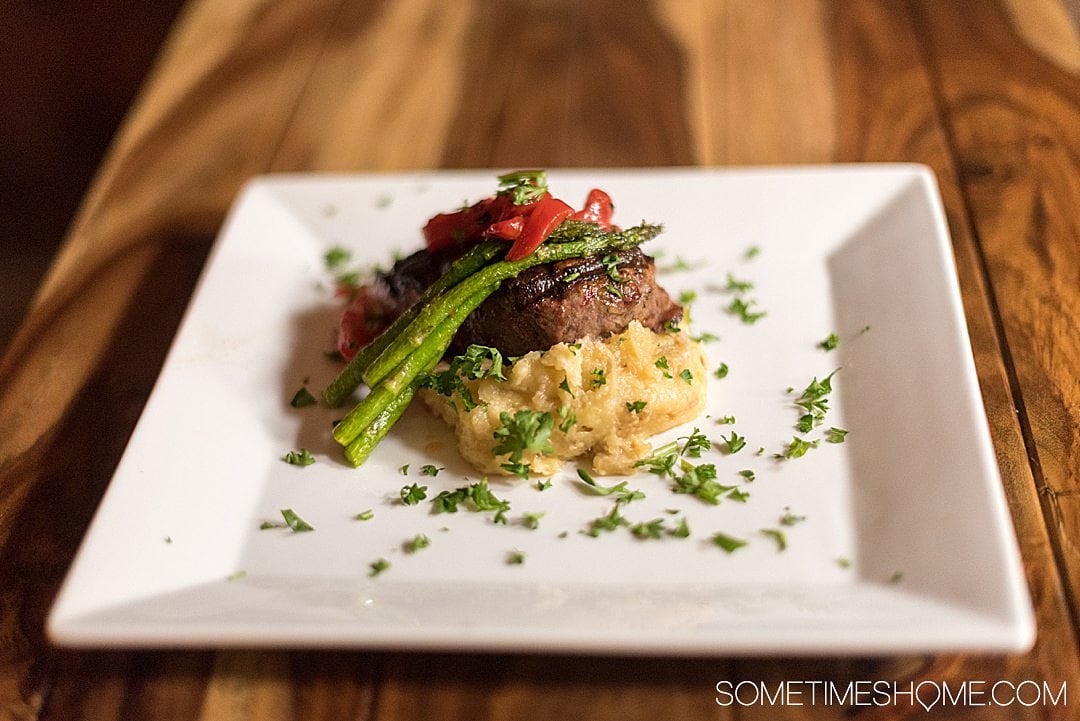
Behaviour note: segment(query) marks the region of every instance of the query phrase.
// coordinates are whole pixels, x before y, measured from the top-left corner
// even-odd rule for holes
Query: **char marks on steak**
[[[623,282],[614,282],[604,261],[605,254],[531,267],[506,282],[466,320],[454,338],[451,351],[459,354],[470,344],[494,346],[507,356],[519,356],[533,350],[543,350],[561,342],[573,342],[584,337],[600,338],[622,332],[633,319],[656,331],[661,331],[669,321],[681,319],[682,310],[656,282],[654,261],[637,247],[615,253],[617,274]],[[443,273],[455,257],[423,250],[398,261],[391,271],[379,275],[390,296],[403,311],[417,300],[422,292]]]

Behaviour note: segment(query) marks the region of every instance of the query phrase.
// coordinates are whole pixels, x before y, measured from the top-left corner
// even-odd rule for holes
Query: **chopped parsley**
[[[355,515],[353,520],[363,521],[367,521],[372,519],[375,515],[373,509],[369,509]]]
[[[658,518],[647,522],[641,522],[633,525],[630,529],[631,533],[636,537],[642,539],[661,539],[665,530],[663,518]]]
[[[785,508],[785,512],[780,519],[780,525],[790,527],[806,520],[805,516],[793,514],[790,510]]]
[[[679,377],[684,380],[688,384],[692,384],[693,378],[692,372],[688,369],[684,369],[679,373]]]
[[[697,299],[697,295],[696,291],[690,290],[684,290],[679,293],[678,298],[678,303],[681,305],[686,305],[692,303]]]
[[[606,496],[615,493],[619,493],[627,491],[627,481],[623,481],[613,486],[606,487],[599,484],[593,478],[584,468],[577,468],[577,474],[582,481],[597,495]]]
[[[724,425],[728,425],[736,423],[736,418],[733,416],[723,416],[717,420],[717,424]]]
[[[289,451],[282,459],[288,464],[300,466],[309,466],[317,461],[306,448],[302,448],[298,451]]]
[[[662,354],[656,361],[654,365],[661,370],[665,378],[673,378],[672,374],[668,371],[670,370],[668,360],[666,356]]]
[[[605,268],[608,277],[615,283],[622,283],[626,279],[619,273],[618,266],[618,257],[616,253],[611,253],[604,256],[601,261]]]
[[[627,411],[633,413],[640,414],[642,410],[646,407],[647,403],[646,401],[639,400],[632,402],[628,402],[625,404]]]
[[[711,537],[711,542],[727,553],[732,553],[742,547],[747,545],[748,541],[719,532],[715,532]]]
[[[407,476],[409,471],[409,464],[403,464],[399,469],[399,473],[404,476]]]
[[[758,256],[761,251],[758,246],[754,245],[747,248],[743,255],[743,260],[751,260]]]
[[[703,332],[697,336],[693,336],[692,339],[697,342],[702,343],[709,343],[719,341],[720,337],[712,333],[708,332]]]
[[[853,565],[850,559],[842,556],[837,558],[836,562],[838,566],[843,569],[848,569]]]
[[[760,533],[765,536],[771,538],[776,542],[778,552],[782,552],[786,550],[787,546],[787,541],[784,532],[778,529],[772,528],[764,528],[759,530]]]
[[[560,420],[558,427],[561,432],[566,433],[577,423],[576,414],[570,407],[569,405],[562,405],[557,410]]]
[[[291,509],[280,509],[285,522],[285,526],[295,532],[306,532],[315,530],[313,526],[308,523],[298,515]],[[263,527],[267,527],[265,523]]]
[[[680,469],[684,472],[674,478],[673,492],[695,496],[701,500],[714,505],[719,504],[723,496],[734,491],[735,487],[721,484],[716,480],[717,472],[714,464],[706,464],[694,465],[683,459],[680,464]]]
[[[720,379],[726,378],[729,372],[729,366],[725,363],[721,363],[719,367],[715,370],[713,375],[717,378]]]
[[[830,333],[825,339],[818,344],[824,351],[832,351],[839,345],[839,337],[834,333]]]
[[[377,576],[390,568],[391,566],[390,562],[384,558],[380,558],[369,564],[370,571],[368,576],[373,577]]]
[[[603,368],[596,368],[591,371],[590,375],[594,377],[590,381],[591,388],[596,389],[606,384],[607,382],[605,371]]]
[[[550,413],[522,409],[513,416],[504,411],[500,413],[501,426],[493,432],[493,436],[498,442],[492,449],[492,453],[497,456],[509,454],[509,461],[501,466],[523,478],[527,478],[530,470],[529,465],[522,463],[523,453],[528,450],[538,454],[549,453],[553,450],[549,439],[554,426],[554,419]]]
[[[845,442],[848,432],[847,430],[834,427],[830,427],[827,432],[826,438],[826,442],[833,443],[841,443]]]
[[[690,536],[690,530],[686,518],[682,517],[679,521],[675,528],[670,531],[670,533],[673,537],[680,538],[686,538]]]
[[[529,171],[521,171],[498,176],[497,180],[499,185],[498,194],[503,195],[511,195],[514,205],[524,205],[539,200],[548,190],[546,175],[544,170],[533,170]]]
[[[606,514],[592,520],[589,527],[588,535],[594,537],[598,537],[601,532],[610,532],[615,530],[620,527],[629,525],[629,521],[620,514],[621,502],[616,502],[610,511]]]
[[[749,307],[757,302],[753,300],[745,301],[741,298],[734,298],[726,310],[730,314],[738,316],[743,323],[749,324],[753,324],[768,314],[764,311],[752,312]]]
[[[243,579],[247,576],[247,572],[244,570],[239,570],[231,574],[226,577],[226,581],[235,581]]]
[[[726,452],[729,454],[733,454],[745,447],[746,443],[745,437],[740,436],[733,430],[729,439],[721,436],[725,442]]]
[[[546,514],[543,512],[537,512],[533,513],[525,512],[522,517],[522,525],[531,530],[535,530],[539,528],[539,520]]]
[[[486,378],[502,381],[506,380],[504,373],[504,360],[502,355],[496,348],[474,344],[467,348],[465,353],[454,357],[451,361],[448,370],[422,376],[420,386],[429,388],[446,397],[451,397],[456,393],[466,411],[470,411],[478,406],[464,381]]]
[[[818,425],[823,421],[828,409],[828,397],[832,390],[831,378],[840,370],[837,369],[819,381],[816,375],[800,396],[795,402],[795,405],[803,409],[804,413],[799,420],[798,427],[800,431],[805,432]]]
[[[428,536],[422,534],[418,534],[404,544],[404,550],[408,553],[414,553],[419,550],[429,547],[431,542]]]
[[[542,491],[546,490],[552,486],[552,481],[549,477],[548,479],[543,479],[537,482],[536,486],[538,491]]]
[[[559,383],[559,388],[569,394],[572,398],[576,398],[574,393],[569,386],[568,380],[565,376],[563,380]]]
[[[617,298],[622,299],[624,294],[622,292],[615,284],[609,283],[605,285],[605,288],[609,293]]]
[[[748,281],[742,281],[735,279],[731,273],[729,272],[726,277],[726,285],[723,290],[726,292],[745,293],[753,289],[754,286],[752,282]]]
[[[711,446],[711,441],[695,427],[689,436],[681,437],[655,449],[651,455],[636,462],[634,467],[644,467],[650,472],[663,477],[668,476],[675,477],[675,465],[680,458],[684,457],[699,458],[703,450],[708,450]]]
[[[409,486],[403,486],[400,490],[400,500],[406,505],[417,505],[421,501],[427,499],[427,486],[422,486],[414,483]]]
[[[351,252],[348,250],[339,246],[335,246],[326,251],[324,258],[326,269],[331,272],[336,270],[348,263],[351,258]]]
[[[817,441],[809,442],[794,436],[782,455],[783,458],[789,459],[802,457],[811,448],[817,446]]]
[[[515,549],[507,553],[506,562],[509,565],[520,565],[524,564],[526,556],[523,552]]]
[[[420,473],[422,475],[434,477],[438,475],[441,470],[444,470],[444,468],[435,466],[431,464],[427,464],[422,467]]]
[[[741,470],[737,473],[741,476],[748,482],[753,482],[755,479],[755,474],[753,470],[745,469],[747,470]]]
[[[314,396],[309,392],[307,388],[302,386],[301,388],[296,391],[289,404],[294,408],[301,408],[313,405],[317,402]]]

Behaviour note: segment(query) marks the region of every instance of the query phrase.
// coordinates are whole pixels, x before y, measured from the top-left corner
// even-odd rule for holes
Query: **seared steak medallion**
[[[573,342],[584,337],[601,338],[621,332],[634,320],[655,331],[662,331],[669,321],[681,319],[682,310],[656,282],[654,260],[635,247],[609,256],[594,256],[537,266],[527,269],[514,279],[505,282],[467,319],[454,338],[450,352],[459,353],[470,344],[494,346],[507,356],[519,356],[534,350],[543,350],[561,342]],[[379,276],[391,299],[403,310],[416,301],[425,288],[435,281],[454,259],[452,255],[423,250],[398,261],[392,270]]]

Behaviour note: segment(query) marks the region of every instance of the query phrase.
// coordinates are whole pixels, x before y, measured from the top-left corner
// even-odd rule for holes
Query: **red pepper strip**
[[[604,230],[610,229],[614,206],[610,196],[605,192],[599,189],[592,189],[588,195],[584,208],[573,215],[571,219],[593,222],[598,224]]]
[[[482,233],[486,237],[495,237],[507,240],[516,240],[521,234],[525,226],[526,220],[524,215],[519,215],[494,223]]]
[[[534,204],[521,234],[514,243],[504,259],[508,261],[514,261],[522,259],[532,253],[559,225],[573,214],[573,209],[562,201],[554,198],[546,194],[541,200]]]

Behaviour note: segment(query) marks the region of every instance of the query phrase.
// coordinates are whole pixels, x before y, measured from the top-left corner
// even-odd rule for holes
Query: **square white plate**
[[[428,503],[407,507],[396,500],[403,484],[424,483],[432,496],[478,479],[454,451],[448,432],[417,403],[360,470],[345,467],[328,431],[340,410],[289,407],[305,377],[315,392],[337,371],[329,359],[339,310],[322,256],[331,246],[348,246],[360,265],[389,264],[394,253],[417,249],[426,217],[491,194],[496,172],[270,177],[254,180],[240,197],[215,247],[165,366],[48,621],[51,637],[59,644],[85,646],[192,646],[259,645],[713,655],[748,653],[879,653],[957,650],[1016,651],[1033,643],[1033,618],[975,376],[947,232],[933,176],[919,165],[870,165],[758,170],[552,171],[553,193],[576,205],[593,185],[608,190],[616,204],[616,222],[661,221],[667,231],[645,249],[659,256],[660,282],[673,294],[695,290],[690,331],[720,336],[707,346],[711,369],[727,363],[727,378],[708,377],[709,415],[659,438],[667,441],[699,425],[715,442],[700,462],[715,462],[721,481],[743,486],[750,498],[713,506],[670,491],[670,483],[645,473],[629,480],[648,497],[624,507],[630,521],[688,519],[691,537],[640,541],[625,529],[593,538],[582,531],[613,502],[584,492],[570,463],[545,492],[531,482],[492,480],[492,488],[513,506],[506,527],[482,513],[432,514]],[[796,434],[796,398],[809,382],[838,368],[828,418],[805,438],[822,438],[830,425],[850,431],[843,444],[822,443],[799,459],[773,459]],[[768,315],[750,325],[725,311],[734,296],[723,290],[728,273],[755,286],[743,295]],[[317,529],[307,534],[259,527],[290,507]],[[318,461],[305,469],[281,462],[284,452],[309,447]],[[708,540],[718,530],[749,542],[729,555]],[[431,538],[431,547],[409,555],[402,544],[420,532]],[[735,454],[719,450],[734,429],[748,444]],[[545,514],[534,531],[517,522],[524,512]],[[371,578],[368,565],[383,557],[391,569]],[[831,353],[818,346],[833,331],[841,341]],[[446,468],[435,479],[418,474],[427,463]],[[806,519],[789,527],[778,524],[786,510]],[[782,529],[788,548],[761,532]],[[521,566],[505,562],[514,549],[526,554]],[[372,521],[352,518],[371,508]]]

